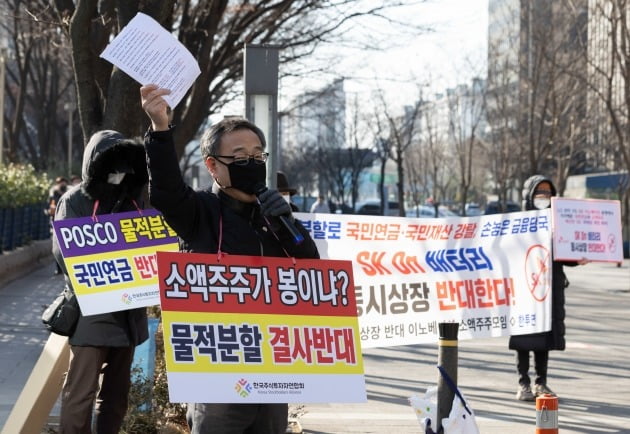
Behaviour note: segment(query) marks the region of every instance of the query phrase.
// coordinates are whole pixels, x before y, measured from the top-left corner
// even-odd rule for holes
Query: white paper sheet
[[[138,13],[107,46],[100,56],[113,64],[143,85],[152,84],[171,90],[171,94],[164,98],[171,108],[175,107],[181,100],[200,73],[200,69],[194,57],[176,38],[151,17],[142,13]]]

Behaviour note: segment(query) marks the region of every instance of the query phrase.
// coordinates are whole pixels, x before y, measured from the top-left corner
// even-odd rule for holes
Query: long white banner
[[[308,228],[317,244],[322,259],[352,260],[362,348],[437,342],[439,322],[459,322],[459,339],[503,336],[546,331],[550,329],[551,253],[551,223],[550,210],[543,210],[473,217],[422,219],[373,216],[296,213],[296,217]]]

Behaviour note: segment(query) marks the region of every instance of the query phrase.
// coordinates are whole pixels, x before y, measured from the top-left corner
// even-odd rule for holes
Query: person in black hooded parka
[[[60,434],[92,433],[92,413],[94,408],[94,432],[98,434],[118,434],[127,410],[131,366],[136,346],[148,339],[146,308],[141,308],[80,317],[73,335],[69,337],[71,355],[69,368],[63,385],[60,421]],[[55,220],[59,220],[140,209],[144,187],[148,182],[144,148],[142,142],[125,138],[119,132],[104,129],[91,137],[84,151],[81,183],[73,187],[60,199],[55,212]],[[63,262],[57,239],[53,237],[53,253],[58,263],[62,264],[67,286],[71,286],[66,268]],[[102,380],[99,388],[99,378],[102,374]]]
[[[546,393],[556,396],[547,385],[547,373],[549,354],[549,350],[565,350],[565,326],[564,322],[565,314],[565,289],[569,284],[563,270],[563,265],[574,266],[579,262],[563,262],[552,260],[552,271],[551,330],[546,332],[511,336],[509,342],[509,349],[516,350],[517,354],[516,360],[519,377],[519,386],[516,396],[520,401],[534,401],[536,397]],[[522,194],[523,198],[523,210],[545,209],[551,207],[551,197],[556,195],[556,189],[550,179],[541,175],[533,175],[525,181]],[[530,364],[530,351],[534,353],[534,358],[536,375],[533,392],[531,388],[531,381],[528,373]],[[583,259],[579,264],[587,263]]]

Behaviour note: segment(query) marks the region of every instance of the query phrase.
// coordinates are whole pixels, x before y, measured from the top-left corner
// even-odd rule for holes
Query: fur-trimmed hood
[[[145,154],[143,144],[136,140],[127,139],[118,132],[110,130],[104,130],[95,133],[90,139],[84,151],[81,184],[70,188],[61,198],[56,209],[55,220],[63,220],[117,212],[129,212],[143,207],[142,198],[143,189],[148,182],[148,177]],[[146,308],[136,308],[127,310],[85,316],[81,315],[74,333],[69,340],[70,345],[101,347],[124,347],[138,345],[147,339],[148,335]],[[59,245],[57,235],[53,236],[52,248],[54,256],[66,275],[66,284],[73,289]],[[108,174],[125,172],[125,177],[119,185],[108,183]]]
[[[551,179],[543,175],[537,174],[530,177],[525,181],[523,185],[522,196],[522,210],[531,210],[536,209],[533,204],[533,198],[534,192],[539,184],[543,182],[547,182],[551,185],[552,196],[556,196],[557,192],[555,187]]]
[[[125,138],[121,133],[111,130],[101,130],[92,135],[84,151],[82,170],[82,180],[81,188],[88,197],[94,200],[112,200],[112,195],[119,196],[124,189],[128,198],[137,198],[141,193],[143,188],[148,181],[148,176],[145,153],[143,143],[139,140]],[[109,173],[123,172],[126,174],[120,185],[115,185],[108,183]]]

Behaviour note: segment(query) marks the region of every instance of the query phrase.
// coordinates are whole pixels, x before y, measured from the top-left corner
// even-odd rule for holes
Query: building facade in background
[[[510,158],[497,178],[509,178],[512,184],[499,187],[515,190],[532,173],[545,173],[553,177],[561,192],[563,188],[568,174],[582,173],[590,169],[587,154],[588,123],[586,98],[587,90],[581,72],[586,71],[587,45],[588,0],[558,1],[536,0],[489,0],[488,73],[488,114],[491,141],[495,144],[495,152]]]
[[[303,148],[311,146],[327,148],[342,147],[345,143],[346,99],[343,79],[338,79],[329,85],[319,90],[305,92],[292,100],[289,109],[283,111],[280,120],[280,145],[283,150],[298,146]]]
[[[346,139],[346,94],[344,88],[344,81],[341,77],[323,88],[303,93],[294,98],[290,104],[289,108],[281,112],[279,118],[279,134],[280,154],[294,150],[313,149],[327,150],[345,147]],[[330,186],[325,178],[321,177],[316,182],[316,190],[325,194],[330,191]]]
[[[481,191],[486,183],[487,175],[480,151],[488,129],[484,106],[485,88],[485,79],[475,78],[468,84],[460,84],[421,102],[419,113],[418,126],[414,134],[414,145],[408,156],[416,161],[410,161],[407,167],[406,181],[407,185],[406,198],[410,205],[421,205],[429,198],[442,202],[451,201],[461,193],[459,178],[462,172],[458,164],[462,160],[472,159],[473,179],[473,191]]]
[[[625,3],[625,19],[618,7],[623,6],[623,2],[604,0],[588,0],[588,62],[587,69],[589,81],[593,84],[588,88],[587,97],[588,112],[592,118],[590,125],[589,141],[591,145],[587,152],[587,158],[595,163],[596,167],[611,170],[619,170],[615,165],[616,161],[614,147],[610,145],[617,140],[614,134],[612,121],[605,96],[609,95],[611,107],[618,115],[617,121],[622,125],[628,125],[628,114],[624,107],[625,103],[624,96],[623,61],[627,62],[628,52],[625,58],[613,56],[615,49],[623,50],[624,44],[620,43],[624,39],[623,32],[627,32],[630,25],[630,4]],[[625,38],[627,43],[627,34]]]

